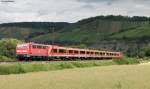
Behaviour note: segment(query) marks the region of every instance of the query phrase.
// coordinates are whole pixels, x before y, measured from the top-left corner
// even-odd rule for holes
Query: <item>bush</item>
[[[146,56],[149,56],[150,58],[150,44],[148,44],[144,49]]]
[[[125,57],[121,59],[113,59],[114,62],[118,64],[137,64],[141,62],[136,58],[131,58]]]
[[[5,61],[9,62],[16,61],[16,59],[14,58],[9,58],[5,56],[1,56],[0,54],[0,62],[7,62]]]
[[[0,40],[0,52],[1,50],[0,54],[1,56],[5,56],[11,58],[15,58],[15,53],[16,49],[15,51],[16,47],[16,44],[20,42],[21,42],[21,41],[14,39],[4,39]]]
[[[16,58],[16,53],[15,55],[16,48],[16,44],[21,42],[21,41],[14,39],[1,39],[0,42],[0,52],[1,50],[0,55],[0,62],[4,62],[9,61],[9,62],[13,61],[17,61]]]

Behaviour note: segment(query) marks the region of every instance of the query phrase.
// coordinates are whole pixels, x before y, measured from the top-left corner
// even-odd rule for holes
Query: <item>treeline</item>
[[[59,30],[70,25],[72,23],[62,22],[17,22],[13,23],[6,23],[0,24],[0,27],[17,27],[28,28],[41,29],[46,29],[50,30],[52,27],[56,29],[54,30]]]
[[[132,16],[134,17],[126,16],[117,15],[119,16],[110,15],[106,16],[100,15],[102,16],[98,16],[89,18],[79,21],[81,23],[88,23],[93,21],[97,21],[95,20],[99,19],[107,21],[133,21],[131,22],[138,21],[150,21],[150,17],[142,16]]]

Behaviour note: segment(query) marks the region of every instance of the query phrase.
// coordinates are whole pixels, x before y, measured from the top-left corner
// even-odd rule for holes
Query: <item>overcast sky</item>
[[[63,22],[75,22],[82,19],[89,17],[91,17],[101,15],[111,15],[109,14],[118,15],[138,16],[150,16],[150,0],[13,0],[16,2],[12,3],[8,3],[0,2],[0,23],[15,22],[19,22],[23,21],[27,22],[32,21],[44,21]]]

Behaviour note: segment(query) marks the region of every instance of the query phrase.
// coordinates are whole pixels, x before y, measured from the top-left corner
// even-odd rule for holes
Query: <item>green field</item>
[[[69,69],[53,71],[45,72],[32,73],[13,75],[1,75],[0,78],[0,88],[3,89],[150,89],[150,65],[112,65],[114,66],[95,67],[87,68],[83,68]]]

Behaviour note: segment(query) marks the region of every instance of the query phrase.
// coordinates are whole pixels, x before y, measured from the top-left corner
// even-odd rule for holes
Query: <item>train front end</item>
[[[30,57],[30,44],[28,43],[23,43],[21,44],[17,44],[16,49],[16,55],[18,59],[21,59]]]

